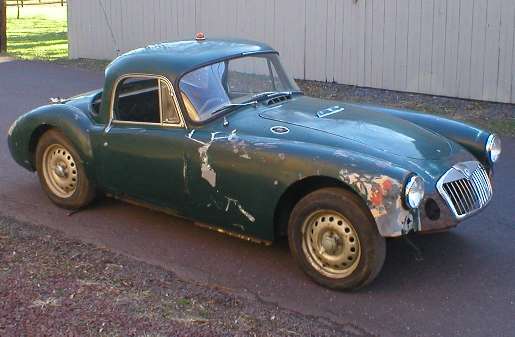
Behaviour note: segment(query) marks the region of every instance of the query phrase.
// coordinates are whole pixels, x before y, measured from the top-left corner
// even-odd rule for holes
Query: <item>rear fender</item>
[[[61,131],[73,145],[80,155],[82,163],[90,177],[94,174],[93,163],[93,156],[90,135],[90,133],[94,125],[92,120],[78,108],[64,104],[57,104],[53,105],[49,105],[38,108],[19,117],[11,126],[8,133],[8,141],[9,149],[14,160],[23,167],[34,172],[36,167],[34,155],[37,142],[37,137],[41,136],[41,131],[52,128]]]

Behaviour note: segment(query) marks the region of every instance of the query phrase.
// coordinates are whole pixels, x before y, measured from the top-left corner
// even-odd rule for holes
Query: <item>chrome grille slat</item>
[[[465,196],[468,202],[469,208],[468,206],[468,211],[472,210],[474,207],[474,201],[469,187],[467,183],[468,181],[464,179],[459,181],[461,182],[460,183],[463,187],[465,192]]]
[[[483,197],[482,200],[482,204],[485,204],[487,200],[488,193],[488,189],[487,188],[486,183],[484,180],[484,176],[478,171],[474,172],[476,173],[475,181],[478,182],[480,190],[481,193]]]
[[[452,200],[452,204],[457,206],[454,207],[459,207],[459,205],[458,201],[455,196],[455,193],[451,190],[450,185],[451,184],[447,184],[443,186],[447,194]]]
[[[482,189],[481,185],[478,183],[478,179],[477,172],[474,172],[470,181],[471,183],[474,187],[475,192],[477,196],[480,207],[483,204],[484,200],[484,195],[481,189]]]
[[[465,212],[465,206],[463,202],[461,197],[456,185],[456,182],[454,182],[449,183],[449,184],[452,189],[454,198],[457,202],[456,204],[459,208],[459,214],[464,214]]]
[[[472,197],[473,201],[474,208],[476,208],[480,207],[481,203],[480,202],[479,196],[476,190],[475,191],[475,186],[472,181],[468,180],[465,180],[466,184],[468,185],[469,191]]]
[[[464,207],[464,213],[467,213],[469,210],[470,209],[467,198],[464,196],[466,195],[465,190],[462,185],[462,180],[457,180],[454,184],[456,185],[458,189],[460,194],[459,197],[461,202]]]
[[[462,218],[482,208],[491,200],[493,189],[487,172],[479,162],[466,162],[454,165],[451,169],[444,174],[437,184],[437,189],[445,200],[457,218]]]
[[[488,193],[490,196],[492,193],[492,188],[490,180],[485,170],[482,170],[480,171],[484,178],[483,182],[484,181],[486,185]]]

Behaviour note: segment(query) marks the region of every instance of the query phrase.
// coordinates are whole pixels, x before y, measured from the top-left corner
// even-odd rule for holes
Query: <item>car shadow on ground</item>
[[[88,232],[88,241],[98,241],[104,246],[173,271],[176,263],[179,269],[190,268],[196,272],[208,274],[206,280],[215,284],[225,284],[225,275],[205,261],[213,258],[213,265],[217,265],[215,257],[231,262],[219,268],[225,272],[237,271],[243,275],[266,278],[278,273],[273,277],[288,278],[290,283],[300,286],[311,283],[310,279],[297,268],[289,252],[288,242],[286,238],[282,238],[269,247],[249,242],[215,232],[196,226],[190,221],[106,197],[101,197],[87,208],[76,212],[57,209],[50,210],[50,212],[68,216],[61,218],[65,223],[64,231],[72,235]],[[387,239],[387,254],[384,266],[377,279],[369,285],[351,294],[375,294],[405,291],[409,289],[415,290],[428,281],[442,283],[451,281],[460,275],[473,272],[475,267],[474,263],[467,258],[479,243],[470,242],[463,233],[452,230],[448,232],[425,235],[409,235],[410,243],[404,238]],[[41,193],[41,198],[45,198],[41,190],[37,192],[32,184],[26,188],[33,193]],[[46,199],[43,206],[55,207]],[[91,219],[99,219],[94,224]],[[105,235],[113,235],[112,239]]]

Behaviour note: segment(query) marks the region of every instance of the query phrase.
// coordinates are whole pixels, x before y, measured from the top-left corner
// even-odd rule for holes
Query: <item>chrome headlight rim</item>
[[[419,208],[425,195],[424,182],[422,178],[416,174],[412,174],[407,178],[406,183],[404,189],[404,202],[406,206],[410,209],[415,209]]]
[[[488,138],[486,143],[485,150],[490,163],[496,163],[498,160],[502,152],[502,145],[500,137],[496,134],[492,133]]]

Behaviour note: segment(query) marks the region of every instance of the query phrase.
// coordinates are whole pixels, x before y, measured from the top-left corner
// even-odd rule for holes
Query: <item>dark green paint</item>
[[[100,91],[91,92],[71,99],[65,103],[41,107],[21,116],[9,131],[9,147],[14,160],[26,169],[34,170],[33,139],[41,127],[51,127],[61,130],[78,150],[88,174],[98,187],[116,196],[134,198],[186,217],[266,240],[274,240],[274,217],[279,200],[290,186],[314,177],[326,177],[350,186],[373,209],[372,196],[351,181],[355,175],[365,180],[389,179],[400,187],[384,199],[397,200],[405,180],[412,172],[420,175],[425,182],[427,196],[438,198],[435,186],[437,179],[456,162],[477,159],[489,166],[483,149],[489,134],[468,125],[433,116],[411,112],[322,100],[297,95],[280,105],[241,108],[226,115],[228,126],[221,117],[207,124],[178,128],[112,124],[110,130],[106,132],[113,83],[118,77],[128,73],[143,73],[166,76],[176,87],[178,76],[204,64],[249,53],[276,52],[264,44],[235,40],[202,42],[190,41],[151,46],[131,52],[115,60],[107,69],[100,114],[91,114],[91,102]],[[375,218],[380,231],[385,236],[400,236],[404,231],[398,217],[409,214],[409,210],[398,208]],[[436,227],[421,220],[418,212],[410,212],[415,219],[414,230],[428,230]],[[270,128],[277,125],[289,127],[289,133],[278,135],[271,132]],[[447,222],[439,227],[454,225]],[[203,177],[203,168],[209,178]],[[213,173],[217,176],[213,185]]]

